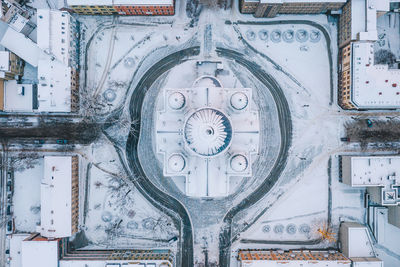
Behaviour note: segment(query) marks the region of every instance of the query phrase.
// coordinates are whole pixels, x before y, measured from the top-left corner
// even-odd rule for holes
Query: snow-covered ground
[[[87,194],[84,201],[83,206],[87,207],[84,212],[84,221],[82,227],[89,242],[90,248],[134,248],[138,249],[170,246],[168,240],[178,235],[173,223],[167,216],[159,211],[150,204],[131,184],[126,181],[127,177],[118,161],[118,157],[114,149],[110,144],[103,140],[103,142],[92,146],[92,157],[97,160],[89,168],[87,178]]]

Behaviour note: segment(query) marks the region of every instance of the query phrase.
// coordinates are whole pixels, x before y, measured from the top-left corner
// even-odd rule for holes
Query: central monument
[[[258,155],[259,133],[259,114],[258,109],[252,99],[252,88],[224,88],[218,83],[210,83],[205,86],[195,86],[191,88],[170,89],[164,88],[158,96],[156,108],[157,115],[155,122],[156,153],[163,167],[163,174],[166,179],[172,179],[180,190],[190,197],[223,197],[234,193],[244,178],[252,175],[252,163]],[[211,82],[217,78],[210,77]]]

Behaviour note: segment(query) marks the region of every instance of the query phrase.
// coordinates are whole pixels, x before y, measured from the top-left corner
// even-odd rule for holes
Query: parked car
[[[369,119],[366,119],[366,123],[369,128],[371,128],[373,126],[373,122]]]
[[[64,139],[57,139],[56,142],[58,144],[68,144],[68,140]]]
[[[8,232],[12,232],[13,228],[13,224],[11,220],[7,222],[7,230]]]
[[[6,215],[7,213],[7,215],[11,215],[11,209],[12,211],[11,205],[7,205]]]

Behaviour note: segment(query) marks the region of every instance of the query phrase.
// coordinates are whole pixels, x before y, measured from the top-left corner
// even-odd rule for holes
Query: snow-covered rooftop
[[[39,59],[38,74],[38,112],[71,112],[71,68],[64,64],[56,60],[53,61],[49,59]]]
[[[17,80],[4,81],[4,110],[11,112],[33,112],[33,104],[34,100],[33,91],[33,84],[17,84]]]
[[[23,240],[30,236],[30,234],[14,234],[10,235],[10,267],[21,267],[22,265],[22,257],[21,253],[22,249],[22,244]]]
[[[345,222],[340,225],[340,239],[342,246],[342,251],[345,256],[349,258],[358,257],[375,257],[375,252],[373,246],[373,242],[367,227],[358,223],[350,222]]]
[[[398,177],[396,184],[400,185],[400,156],[383,156],[361,157],[355,156],[351,158],[351,168],[352,186],[382,186],[386,184],[386,180],[391,176]]]
[[[253,107],[252,92],[251,88],[227,88],[211,86],[197,87],[178,89],[164,89],[160,95],[158,105],[156,127],[156,137],[157,151],[162,156],[165,176],[174,177],[176,181],[182,181],[177,177],[185,177],[182,186],[178,182],[178,187],[189,196],[204,197],[210,197],[225,196],[231,193],[234,188],[230,188],[230,177],[250,177],[252,162],[258,153],[259,131],[259,121],[257,108]]]
[[[47,9],[37,9],[37,43],[40,48],[54,57],[65,64],[69,63],[68,61],[71,53],[70,52],[71,41],[73,38],[71,37],[73,25],[70,24],[71,17],[68,12],[64,11],[59,11]]]
[[[352,102],[359,108],[365,108],[369,109],[378,108],[400,108],[400,69],[389,69],[387,65],[374,65],[374,50],[372,42],[354,42],[352,45],[352,96]]]
[[[17,55],[25,61],[33,66],[37,67],[39,58],[42,54],[42,50],[31,40],[25,37],[25,35],[16,31],[12,28],[6,23],[0,20],[0,44]]]
[[[389,0],[351,0],[351,40],[370,41],[377,41],[377,12],[385,12],[389,11],[390,4]]]
[[[151,6],[158,5],[156,6],[163,5],[173,5],[173,0],[120,0],[67,0],[67,4],[70,6],[99,6],[103,5],[108,6],[116,5],[116,6],[120,5],[125,6]]]
[[[43,238],[36,238],[33,240],[27,240],[22,242],[22,267],[53,267],[58,266],[58,240],[47,240]]]
[[[44,175],[41,184],[41,224],[38,228],[41,235],[50,238],[55,238],[68,237],[72,235],[71,216],[72,212],[71,208],[72,192],[72,156],[44,156]]]

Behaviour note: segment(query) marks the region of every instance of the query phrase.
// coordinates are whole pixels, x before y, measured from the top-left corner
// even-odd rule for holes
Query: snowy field
[[[86,236],[88,239],[90,248],[111,248],[140,249],[147,248],[164,247],[168,245],[168,240],[178,235],[172,221],[166,216],[153,207],[131,184],[114,175],[124,176],[123,171],[117,160],[118,157],[113,147],[106,143],[99,143],[93,146],[93,156],[98,164],[93,164],[88,168],[87,183],[87,194],[82,206],[85,206],[83,228]]]

